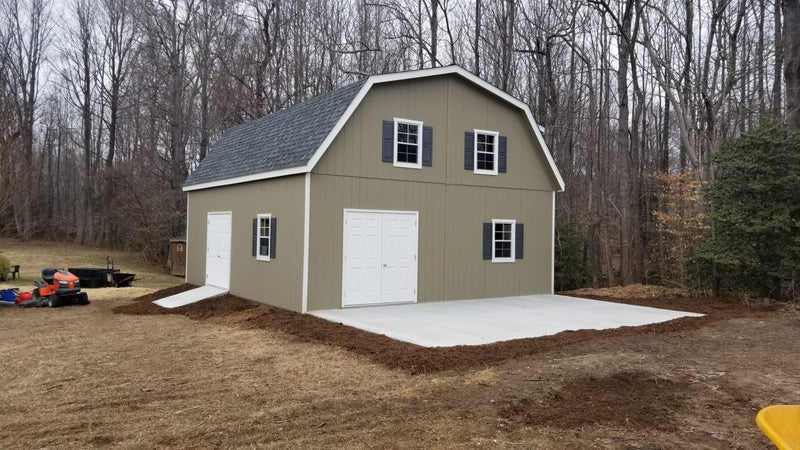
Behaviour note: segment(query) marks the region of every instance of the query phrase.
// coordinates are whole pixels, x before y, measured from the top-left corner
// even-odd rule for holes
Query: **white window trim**
[[[474,160],[473,163],[474,173],[484,175],[498,175],[499,157],[499,132],[488,130],[474,129],[473,134],[474,138],[473,147],[473,156]],[[477,146],[478,142],[478,134],[481,134],[494,136],[493,154],[494,156],[494,169],[490,170],[478,169],[478,150]]]
[[[515,262],[515,258],[516,238],[515,234],[516,230],[516,220],[504,219],[492,219],[492,262],[506,263],[511,262]],[[500,258],[496,257],[495,224],[511,224],[511,258]]]
[[[422,168],[422,157],[423,145],[422,141],[423,135],[423,123],[424,122],[394,117],[393,142],[393,165],[396,167],[420,169]],[[398,124],[402,123],[418,126],[417,149],[417,163],[415,164],[404,162],[398,162],[397,157],[398,144],[397,140]]]
[[[269,223],[270,229],[270,235],[272,232],[271,214],[257,214],[257,231],[256,254],[256,259],[260,261],[270,261],[270,256],[272,245],[272,241],[271,236],[266,236],[269,240],[269,246],[267,250],[267,255],[260,255],[260,245],[262,236],[261,233],[261,219],[267,219]]]

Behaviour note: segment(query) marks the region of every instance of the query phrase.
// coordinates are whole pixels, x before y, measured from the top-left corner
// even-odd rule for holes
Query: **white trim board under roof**
[[[311,172],[321,158],[370,90],[376,84],[408,80],[452,74],[457,75],[521,110],[525,115],[545,157],[552,175],[558,186],[558,191],[564,191],[564,181],[541,134],[541,130],[533,117],[529,107],[524,103],[473,74],[458,66],[450,66],[404,72],[374,75],[367,78],[344,111],[323,140],[305,164],[300,164],[296,166],[203,182],[193,183],[191,174],[182,191],[192,191],[247,182]]]

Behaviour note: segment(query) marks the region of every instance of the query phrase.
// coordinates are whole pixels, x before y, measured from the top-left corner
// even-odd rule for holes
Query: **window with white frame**
[[[258,260],[270,261],[271,231],[271,214],[259,214],[257,217],[257,252],[256,256]]]
[[[499,158],[498,151],[498,141],[499,133],[497,132],[475,129],[474,134],[475,143],[474,148],[474,172],[477,174],[483,174],[498,175],[498,162]]]
[[[394,118],[394,165],[399,167],[422,168],[422,138],[423,122],[405,119]]]
[[[492,262],[511,262],[515,261],[515,220],[496,220],[492,221],[493,234],[492,243]]]

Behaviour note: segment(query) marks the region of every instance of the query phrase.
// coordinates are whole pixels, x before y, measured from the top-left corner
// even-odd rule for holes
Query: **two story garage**
[[[453,66],[402,73],[375,75],[227,131],[187,179],[187,283],[220,287],[240,297],[300,312],[356,306],[440,301],[553,293],[554,193],[563,189],[563,181],[527,105],[459,67]]]

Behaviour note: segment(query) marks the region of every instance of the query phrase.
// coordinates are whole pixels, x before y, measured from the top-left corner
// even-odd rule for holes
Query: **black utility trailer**
[[[120,272],[120,270],[113,267],[113,260],[107,257],[107,268],[68,268],[69,272],[79,277],[81,286],[85,288],[120,287],[129,287],[134,279],[136,274]]]

